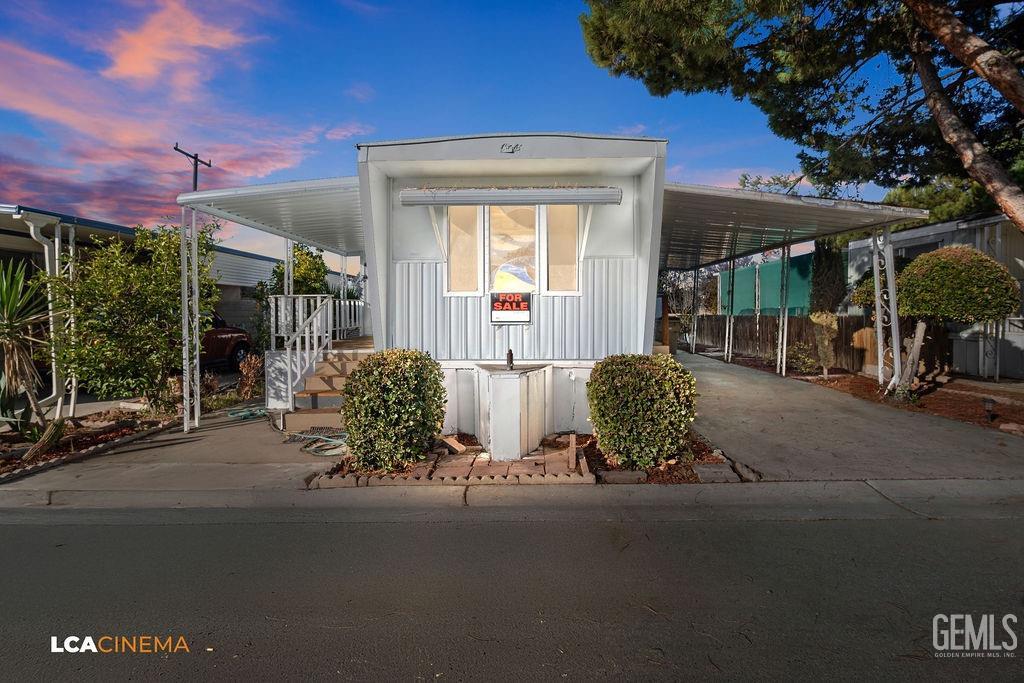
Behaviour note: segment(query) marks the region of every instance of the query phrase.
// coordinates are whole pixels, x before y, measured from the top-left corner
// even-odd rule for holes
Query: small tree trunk
[[[926,321],[918,321],[916,326],[912,344],[897,387],[898,394],[900,389],[909,390],[910,386],[917,374],[921,351],[927,327]]]
[[[1011,59],[979,37],[957,18],[947,5],[929,0],[902,0],[903,4],[910,8],[920,23],[961,62],[975,72],[1002,94],[1020,111],[1024,114],[1024,78]]]
[[[1024,190],[1016,184],[1003,166],[990,154],[971,129],[959,116],[951,100],[945,91],[925,45],[919,39],[912,39],[911,53],[921,84],[926,96],[926,102],[945,140],[956,151],[969,175],[981,185],[1018,229],[1024,232]]]

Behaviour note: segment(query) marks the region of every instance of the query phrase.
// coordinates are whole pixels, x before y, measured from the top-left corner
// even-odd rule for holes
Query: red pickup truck
[[[206,364],[225,363],[236,369],[249,353],[251,348],[251,339],[248,333],[241,328],[230,326],[218,313],[214,312],[213,317],[213,327],[205,333],[203,338],[200,357],[200,364]]]

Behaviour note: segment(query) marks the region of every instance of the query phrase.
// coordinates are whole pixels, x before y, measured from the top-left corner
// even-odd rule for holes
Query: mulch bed
[[[922,395],[913,402],[903,403],[895,402],[885,395],[875,379],[859,375],[848,374],[827,379],[815,378],[808,380],[816,384],[847,393],[862,399],[889,405],[914,412],[926,413],[996,429],[1005,423],[1024,424],[1024,405],[1020,405],[1020,396],[1009,392],[1002,392],[965,385],[958,385],[955,380]],[[981,397],[985,394],[1004,397],[1019,403],[997,402],[992,421],[985,410]]]
[[[112,442],[138,432],[150,429],[162,423],[160,419],[148,417],[143,418],[136,413],[120,411],[107,411],[82,418],[77,424],[71,421],[66,422],[64,435],[54,448],[29,462],[21,459],[23,451],[33,444],[26,442],[17,432],[8,432],[0,435],[0,475],[16,471],[30,464],[37,466],[55,460],[107,443]]]
[[[693,464],[726,462],[724,458],[714,453],[715,448],[696,432],[690,431],[678,454],[666,463],[647,469],[647,483],[658,484],[678,484],[699,483],[699,478],[693,469]],[[605,470],[612,471],[625,469],[618,462],[608,459],[598,446],[596,438],[591,435],[577,435],[577,444],[591,471]]]

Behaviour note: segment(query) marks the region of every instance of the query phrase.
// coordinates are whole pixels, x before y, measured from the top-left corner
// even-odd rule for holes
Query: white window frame
[[[483,205],[485,221],[485,237],[486,243],[484,251],[485,255],[484,269],[483,273],[485,294],[489,295],[496,292],[491,289],[490,276],[490,241],[491,237],[490,210],[491,206],[509,206],[500,204]],[[533,206],[535,213],[535,240],[536,250],[535,255],[539,270],[541,225],[543,220],[542,215],[546,213],[541,210],[541,205],[520,205],[524,206]],[[529,294],[541,295],[542,291],[539,275],[534,290]]]
[[[492,205],[477,205],[477,252],[478,263],[483,265],[477,271],[477,287],[475,291],[459,292],[451,291],[449,287],[449,238],[450,234],[449,207],[443,207],[442,221],[443,227],[443,297],[476,297],[489,296],[492,292],[490,280],[490,209]],[[552,297],[559,296],[568,297],[581,296],[582,256],[585,213],[582,206],[577,205],[577,222],[576,245],[579,256],[576,262],[576,287],[572,290],[551,290],[548,285],[548,252],[547,205],[533,205],[535,212],[535,230],[537,285],[532,293],[538,296]]]
[[[576,287],[571,290],[551,290],[548,285],[548,252],[547,205],[543,205],[543,211],[539,212],[538,227],[540,233],[538,244],[538,261],[544,265],[539,267],[540,272],[539,281],[539,293],[543,296],[583,296],[580,285],[582,260],[580,251],[582,238],[581,223],[583,216],[580,205],[576,205],[577,211],[576,250],[578,255],[576,261]]]
[[[486,215],[485,206],[477,206],[477,286],[475,291],[451,291],[449,285],[449,262],[450,258],[449,249],[450,243],[449,238],[450,228],[448,207],[446,205],[443,209],[444,241],[443,262],[443,297],[482,297],[485,292],[484,280],[487,270],[485,259],[487,251],[484,243],[486,232],[484,225]]]

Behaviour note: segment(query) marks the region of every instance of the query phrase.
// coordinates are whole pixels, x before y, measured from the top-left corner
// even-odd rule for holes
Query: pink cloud
[[[375,129],[369,125],[357,122],[349,122],[329,129],[323,136],[328,140],[336,141],[349,139],[358,136],[373,133]]]
[[[299,130],[222,106],[208,93],[199,101],[184,101],[165,89],[139,90],[129,72],[144,78],[149,70],[179,69],[174,50],[147,52],[128,36],[149,34],[159,43],[161,29],[151,29],[153,17],[186,10],[173,3],[164,3],[135,33],[120,31],[112,49],[118,70],[93,71],[8,41],[0,40],[0,90],[9,95],[0,100],[0,107],[23,114],[40,131],[38,136],[4,136],[0,166],[0,201],[22,203],[131,225],[157,223],[178,215],[175,199],[178,193],[189,188],[190,173],[187,161],[170,149],[175,141],[214,161],[214,168],[201,170],[202,187],[239,185],[296,166],[308,156],[324,131],[321,125]],[[102,34],[91,37],[99,45],[107,40]],[[204,68],[215,68],[218,62],[210,58]],[[185,61],[184,73],[195,66]],[[132,63],[139,69],[127,70]]]
[[[214,25],[204,20],[187,8],[182,0],[162,0],[159,8],[134,30],[119,30],[115,39],[103,48],[111,60],[111,65],[102,72],[104,76],[114,79],[124,79],[137,85],[150,86],[160,82],[169,82],[174,93],[181,99],[191,99],[197,96],[197,87],[210,76],[207,51],[234,49],[251,39],[233,29]]]
[[[374,99],[376,95],[376,91],[370,84],[359,82],[353,84],[343,92],[349,97],[361,103],[367,103]]]

